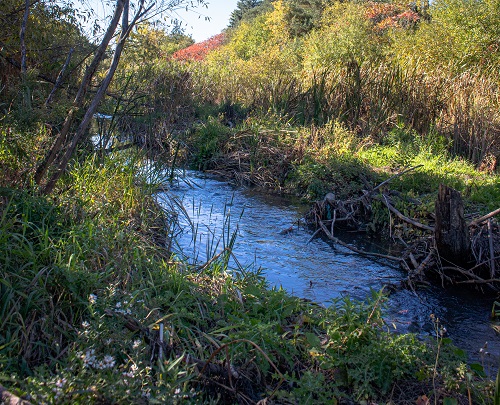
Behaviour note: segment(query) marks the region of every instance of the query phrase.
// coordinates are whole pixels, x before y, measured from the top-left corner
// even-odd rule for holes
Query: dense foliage
[[[450,1],[446,0],[415,6],[394,2],[348,2],[340,3],[319,1],[309,2],[279,0],[272,3],[273,8],[249,19],[244,19],[230,33],[229,41],[224,47],[212,53],[200,69],[197,79],[207,100],[214,103],[230,101],[266,113],[270,112],[286,117],[298,124],[322,124],[338,119],[363,137],[374,136],[380,141],[396,125],[403,123],[425,138],[432,129],[449,139],[450,151],[466,157],[478,165],[489,160],[498,159],[500,138],[497,94],[499,65],[498,58],[497,11],[499,1],[483,1],[471,3],[464,0]]]

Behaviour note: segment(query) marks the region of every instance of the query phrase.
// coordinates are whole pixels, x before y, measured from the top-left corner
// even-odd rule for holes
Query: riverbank
[[[34,188],[2,188],[1,222],[2,338],[0,346],[0,370],[3,386],[10,392],[36,403],[148,403],[154,400],[169,403],[255,403],[265,398],[271,403],[358,403],[365,400],[391,400],[396,403],[414,402],[419,398],[455,398],[458,403],[468,403],[468,394],[477,402],[492,402],[494,388],[491,381],[482,377],[481,369],[467,367],[463,354],[441,336],[439,320],[435,320],[436,336],[428,342],[419,342],[414,335],[390,334],[380,312],[386,298],[378,292],[365,304],[346,298],[337,301],[327,309],[290,296],[281,290],[269,290],[261,274],[243,270],[230,273],[227,265],[231,250],[220,251],[203,265],[192,267],[168,255],[164,247],[159,247],[151,230],[161,222],[170,230],[177,213],[155,211],[151,196],[162,178],[152,171],[145,173],[140,159],[121,155],[101,161],[91,156],[83,164],[75,164],[52,197],[38,197]]]
[[[2,339],[0,343],[0,370],[3,385],[9,392],[35,403],[147,403],[154,401],[169,403],[255,403],[266,398],[269,403],[357,403],[368,400],[391,400],[397,403],[413,402],[419,398],[455,399],[460,403],[468,403],[468,396],[479,402],[492,401],[494,385],[482,374],[479,364],[472,369],[466,364],[464,354],[451,346],[441,333],[439,320],[435,319],[436,337],[427,342],[419,342],[414,335],[393,335],[380,314],[386,298],[378,292],[368,302],[358,302],[348,298],[338,299],[328,309],[290,296],[282,290],[269,290],[263,275],[243,269],[229,271],[230,246],[209,259],[205,264],[194,267],[169,256],[168,251],[158,245],[158,223],[164,223],[166,235],[175,223],[176,211],[157,212],[151,196],[162,179],[159,172],[145,171],[140,159],[124,154],[103,160],[90,156],[84,163],[75,164],[54,195],[48,197],[38,196],[34,188],[2,188],[1,223]]]
[[[500,229],[495,221],[479,223],[475,219],[500,208],[500,176],[492,166],[475,167],[464,159],[451,156],[446,138],[431,132],[424,137],[402,126],[394,127],[382,142],[369,137],[361,138],[338,122],[332,122],[322,127],[291,127],[277,119],[274,121],[248,118],[235,129],[226,128],[221,120],[211,117],[197,128],[190,141],[194,148],[194,160],[196,167],[221,175],[238,183],[299,196],[315,206],[308,217],[312,224],[338,243],[342,243],[329,232],[336,228],[365,232],[369,235],[380,235],[406,249],[404,256],[392,258],[406,269],[412,282],[426,282],[428,278],[444,279],[448,283],[476,284],[478,288],[486,287],[498,292],[500,285],[495,269],[500,268]],[[440,185],[455,189],[464,201],[464,218],[471,230],[465,230],[470,240],[471,251],[463,263],[448,261],[434,249],[435,206]]]

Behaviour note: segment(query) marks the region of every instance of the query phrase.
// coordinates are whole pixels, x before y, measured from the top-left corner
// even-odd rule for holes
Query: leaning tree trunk
[[[87,90],[98,68],[105,56],[109,43],[113,37],[120,21],[125,4],[124,0],[117,0],[113,16],[110,22],[107,30],[100,44],[96,50],[93,59],[87,68],[72,106],[64,122],[61,130],[50,150],[47,155],[38,167],[35,174],[35,182],[40,185],[45,175],[61,151],[63,149],[77,111],[82,108]]]
[[[437,250],[441,258],[450,264],[466,267],[470,257],[470,239],[469,230],[464,217],[464,208],[462,199],[459,192],[442,184],[439,187],[438,197],[435,206],[436,217],[435,232],[435,238]]]

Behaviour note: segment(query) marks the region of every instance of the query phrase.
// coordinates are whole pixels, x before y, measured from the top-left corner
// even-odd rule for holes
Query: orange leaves
[[[421,396],[419,396],[416,401],[416,405],[429,405],[430,403],[430,402],[429,398],[425,395]]]
[[[368,5],[366,13],[367,18],[371,20],[376,31],[383,31],[388,28],[408,28],[415,25],[420,19],[419,14],[415,11],[403,8],[401,5],[390,3],[377,3],[373,2]]]
[[[212,37],[205,41],[198,43],[192,45],[188,47],[175,52],[172,56],[173,59],[181,61],[199,61],[204,60],[208,53],[218,48],[223,45],[225,38],[225,34],[221,33]]]

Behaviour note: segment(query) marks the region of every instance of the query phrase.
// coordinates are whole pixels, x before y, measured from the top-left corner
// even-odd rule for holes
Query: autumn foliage
[[[206,56],[209,52],[214,50],[222,46],[224,42],[225,38],[225,33],[221,33],[202,42],[196,43],[188,47],[175,52],[172,56],[173,59],[181,61],[197,61],[204,60]]]
[[[420,20],[420,15],[415,11],[407,9],[401,5],[390,3],[371,2],[367,4],[366,15],[369,20],[374,24],[375,31],[382,31],[389,28],[409,28],[415,26]]]

